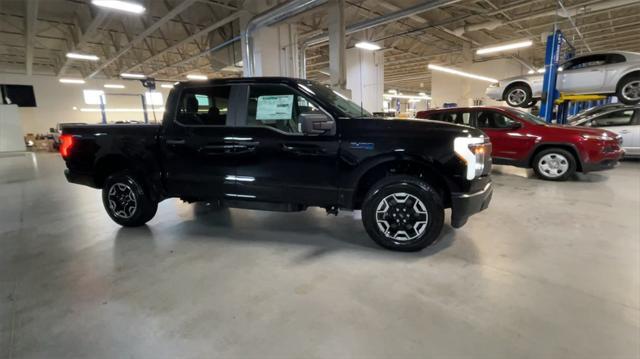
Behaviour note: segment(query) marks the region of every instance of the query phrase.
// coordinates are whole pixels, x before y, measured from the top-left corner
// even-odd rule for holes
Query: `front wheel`
[[[130,227],[143,225],[154,217],[157,210],[157,201],[153,200],[145,184],[137,177],[130,173],[125,171],[109,176],[105,181],[102,192],[103,204],[107,212],[111,219],[120,225]]]
[[[534,171],[539,178],[552,181],[565,181],[576,172],[576,160],[572,154],[565,150],[557,148],[553,148],[551,149],[543,150],[534,157],[533,166]]]
[[[418,251],[436,242],[442,229],[444,221],[444,211],[440,195],[428,184],[416,178],[408,176],[392,176],[384,179],[375,184],[366,196],[362,210],[362,217],[364,226],[369,235],[376,243],[385,248],[400,251]]]
[[[622,79],[618,85],[616,95],[621,102],[628,105],[634,105],[640,103],[640,75],[631,75],[633,76],[628,76]]]

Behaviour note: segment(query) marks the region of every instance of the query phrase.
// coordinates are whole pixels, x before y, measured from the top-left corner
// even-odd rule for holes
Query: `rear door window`
[[[602,127],[625,126],[630,126],[633,122],[634,110],[630,109],[628,110],[615,111],[597,118],[591,122],[591,126],[596,127]]]
[[[482,129],[508,129],[518,122],[500,113],[493,111],[479,111],[477,114],[476,127]]]
[[[229,111],[229,99],[231,86],[210,86],[212,87],[188,88],[183,91],[180,97],[176,122],[185,125],[199,125],[224,126],[227,121],[227,115]]]

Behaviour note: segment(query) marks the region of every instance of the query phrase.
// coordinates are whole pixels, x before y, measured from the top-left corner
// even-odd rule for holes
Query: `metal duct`
[[[438,7],[450,5],[458,2],[461,0],[429,0],[406,9],[401,10],[375,18],[367,20],[349,26],[344,30],[347,35],[392,22],[438,8]],[[301,43],[299,51],[299,61],[300,77],[306,78],[306,51],[307,47],[317,45],[322,43],[328,41],[328,31],[324,33],[311,37]]]
[[[244,76],[249,77],[255,75],[254,48],[252,34],[257,28],[272,25],[309,10],[326,2],[328,0],[295,0],[284,3],[255,16],[247,24],[242,36],[244,41],[243,48],[243,58],[246,63]]]

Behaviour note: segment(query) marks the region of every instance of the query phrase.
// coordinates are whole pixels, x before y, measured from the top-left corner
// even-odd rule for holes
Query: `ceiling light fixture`
[[[511,50],[528,47],[533,46],[533,41],[529,40],[519,42],[483,48],[477,49],[476,54],[480,55],[498,52],[506,51]]]
[[[374,43],[363,41],[355,44],[355,47],[366,50],[373,51],[380,50],[381,48],[382,47]]]
[[[409,100],[429,100],[432,98],[431,97],[423,93],[420,94],[416,96],[399,94],[384,94],[383,97],[388,98],[411,99]]]
[[[85,60],[94,61],[98,61],[99,59],[99,57],[95,55],[82,54],[78,53],[68,52],[70,53],[66,53],[66,57],[72,59]]]
[[[193,74],[189,74],[185,77],[190,80],[206,80],[209,78],[205,75]]]
[[[122,73],[119,75],[123,78],[140,79],[145,79],[147,75],[135,73]]]
[[[170,84],[161,84],[162,89],[163,88],[167,88],[170,89],[174,87],[174,85]]]
[[[105,83],[104,88],[118,89],[122,89],[126,87],[124,85],[116,84],[106,84]]]
[[[132,2],[119,0],[92,0],[92,4],[101,7],[117,10],[138,14],[145,12],[145,7],[141,5]]]
[[[489,82],[493,83],[499,81],[496,79],[490,78],[461,71],[453,69],[432,64],[429,64],[428,67],[429,69],[448,73],[456,75],[470,78]]]
[[[58,80],[60,83],[71,84],[85,84],[85,81],[81,79],[62,78]]]

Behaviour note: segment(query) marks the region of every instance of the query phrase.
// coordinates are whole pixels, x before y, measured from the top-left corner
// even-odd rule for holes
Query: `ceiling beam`
[[[187,8],[193,4],[197,0],[186,0],[175,7],[164,16],[154,23],[149,27],[130,41],[126,46],[119,51],[112,57],[101,63],[93,72],[89,74],[88,78],[92,78],[117,60],[128,51],[132,49],[134,45],[142,41],[157,30],[163,25],[175,17]]]
[[[190,36],[169,47],[146,59],[142,62],[130,67],[122,72],[130,72],[136,69],[145,63],[152,61],[162,56],[167,53],[178,49],[182,46],[188,43],[193,41],[202,36],[237,19],[241,16],[242,12],[238,11],[218,21]]]
[[[31,77],[33,70],[34,45],[36,34],[37,19],[38,5],[38,0],[25,0],[25,9],[26,13],[25,20],[25,57],[26,75]]]
[[[68,52],[73,52],[82,48],[87,44],[89,40],[100,26],[104,23],[110,13],[107,11],[102,11],[92,18],[92,19],[88,25],[80,34],[77,40],[68,50]],[[60,68],[57,73],[58,76],[63,75],[66,71],[72,60],[66,57],[65,58],[64,63]]]

